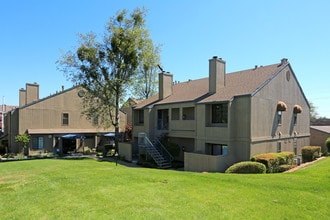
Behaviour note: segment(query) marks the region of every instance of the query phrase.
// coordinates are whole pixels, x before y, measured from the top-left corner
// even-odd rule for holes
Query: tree
[[[158,66],[160,63],[160,46],[158,46],[154,47],[153,42],[149,40],[144,46],[144,53],[142,53],[141,62],[138,69],[138,74],[135,82],[134,91],[136,98],[143,99],[147,99],[153,95],[157,92],[157,80]]]
[[[149,33],[145,26],[145,20],[146,10],[137,8],[129,15],[125,9],[117,13],[117,15],[111,18],[106,27],[106,31],[101,42],[97,42],[97,35],[91,32],[85,35],[80,34],[80,45],[76,51],[69,51],[65,54],[63,54],[61,60],[57,61],[59,68],[74,84],[82,86],[86,92],[82,99],[83,113],[87,118],[94,121],[97,117],[99,122],[104,128],[115,127],[115,141],[116,151],[118,147],[119,119],[119,112],[120,104],[126,93],[134,84],[134,80],[138,73],[138,67],[147,53],[147,45],[153,45]],[[150,54],[151,58],[155,54]]]
[[[310,119],[312,120],[316,120],[318,118],[318,114],[316,110],[316,108],[314,104],[315,103],[309,102],[310,108]]]
[[[24,154],[24,150],[28,147],[27,146],[30,141],[30,137],[25,133],[24,134],[18,135],[15,136],[15,142],[19,143],[22,147],[22,151]]]

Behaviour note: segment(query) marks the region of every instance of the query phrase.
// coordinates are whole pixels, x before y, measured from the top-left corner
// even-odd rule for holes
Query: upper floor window
[[[167,109],[160,109],[162,110],[158,110],[157,115],[158,113],[158,121],[157,126],[158,130],[168,130],[169,126],[169,110]]]
[[[138,120],[139,124],[144,124],[144,110],[142,109],[140,110],[138,110]]]
[[[227,103],[223,103],[221,104],[214,104],[212,105],[211,116],[212,114],[211,122],[214,124],[220,124],[218,123],[227,124],[228,122],[228,105]]]
[[[293,124],[296,125],[297,123],[297,114],[294,114],[293,117]]]
[[[178,108],[172,108],[171,117],[172,120],[179,120],[180,118],[180,109]]]
[[[144,123],[144,109],[138,109],[133,111],[134,115],[134,125],[143,125]]]
[[[63,113],[62,116],[62,125],[69,125],[69,113]]]
[[[281,125],[282,123],[282,111],[277,111],[277,117],[278,125]]]
[[[182,119],[185,120],[194,120],[195,118],[195,111],[194,107],[186,107],[182,109]]]

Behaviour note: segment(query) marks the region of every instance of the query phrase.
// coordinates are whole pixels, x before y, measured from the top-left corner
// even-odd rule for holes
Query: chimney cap
[[[286,58],[282,58],[281,61],[281,65],[288,63],[288,59]]]
[[[222,60],[222,58],[217,56],[213,56],[212,59],[217,59]]]

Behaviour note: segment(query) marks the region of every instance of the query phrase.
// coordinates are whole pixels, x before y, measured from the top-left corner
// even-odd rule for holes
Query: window
[[[140,126],[144,124],[144,109],[136,109],[138,110],[133,110],[134,118],[134,125]]]
[[[281,125],[282,123],[282,111],[277,111],[277,117],[278,125]]]
[[[44,148],[44,137],[40,137],[42,136],[38,137],[32,137],[32,149],[35,150],[40,150]]]
[[[212,107],[211,113],[212,117],[211,121],[213,124],[217,124],[221,123],[226,124],[228,123],[228,104],[226,103],[224,104],[213,104]]]
[[[281,152],[281,142],[277,142],[277,152]]]
[[[158,110],[158,117],[157,115],[158,119],[158,123],[157,126],[158,130],[168,130],[169,126],[169,111],[168,109],[164,109],[162,110]]]
[[[296,125],[297,123],[297,114],[294,114],[293,117],[293,124]]]
[[[207,153],[211,155],[227,155],[228,153],[228,146],[224,144],[209,144],[208,147]]]
[[[297,138],[294,138],[293,141],[294,154],[297,155]]]
[[[69,125],[69,114],[67,113],[63,113],[62,116],[62,125]]]
[[[140,110],[138,110],[138,123],[140,124],[144,124],[144,110],[142,109]]]
[[[182,119],[185,120],[193,120],[195,119],[194,115],[195,115],[194,111],[194,107],[185,107],[187,108],[183,108],[182,113]]]
[[[179,120],[180,118],[180,109],[178,108],[172,108],[172,112],[171,117],[172,120]]]

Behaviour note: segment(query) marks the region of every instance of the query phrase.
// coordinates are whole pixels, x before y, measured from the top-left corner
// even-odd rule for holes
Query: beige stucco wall
[[[145,116],[145,120],[150,117],[149,123],[134,129],[134,136],[137,137],[138,132],[146,131],[157,136],[167,131],[169,137],[175,137],[177,141],[181,138],[190,138],[194,140],[194,147],[184,154],[185,165],[187,170],[204,171],[211,171],[218,167],[216,170],[223,170],[234,163],[239,161],[248,160],[255,154],[277,151],[278,142],[281,142],[281,151],[293,151],[296,142],[297,150],[298,155],[301,151],[301,147],[309,145],[309,106],[294,74],[289,66],[287,66],[259,90],[252,93],[252,95],[246,95],[235,97],[229,102],[228,108],[228,124],[218,126],[210,125],[209,120],[211,112],[208,104],[196,104],[192,102],[182,103],[177,103],[155,106]],[[169,129],[166,131],[157,131],[157,109],[169,109]],[[228,155],[220,156],[205,155],[207,144],[226,144],[228,147]],[[195,106],[195,120],[188,121],[182,120],[182,108]],[[277,125],[277,105],[278,101],[282,101],[286,103],[288,108],[282,115],[282,125]],[[300,105],[303,109],[302,113],[297,114],[297,123],[293,124],[293,109],[294,105]],[[171,120],[171,112],[173,108],[180,108],[180,120]]]
[[[316,129],[310,128],[311,137],[310,140],[310,145],[315,146],[321,146],[322,150],[322,152],[326,152],[327,150],[325,143],[326,140],[329,136],[330,138],[330,134],[325,132],[320,131]]]
[[[219,155],[217,156],[194,153],[186,152],[184,154],[184,169],[185,171],[204,172],[224,172],[230,165],[228,164],[231,164],[227,156],[223,156]]]
[[[77,96],[78,89],[73,89],[63,93],[46,99],[42,101],[26,107],[20,109],[19,132],[24,133],[27,128],[32,129],[36,129],[41,128],[45,129],[49,128],[53,129],[57,128],[61,129],[88,128],[98,128],[95,126],[83,116],[81,114],[81,99]],[[62,123],[62,113],[69,113],[69,125],[63,125]]]
[[[12,123],[9,123],[8,127],[11,127],[9,137],[10,142],[9,144],[12,151],[17,152],[18,147],[14,140],[16,135],[25,133],[27,131],[34,131],[30,134],[40,137],[44,137],[44,150],[50,151],[53,150],[54,142],[55,138],[61,137],[61,135],[68,133],[79,133],[88,136],[83,144],[93,149],[98,142],[98,139],[96,135],[99,133],[114,131],[114,126],[108,129],[104,129],[95,125],[82,114],[81,98],[77,95],[80,88],[76,87],[62,92],[32,103],[15,110],[10,118]],[[126,119],[126,115],[122,112],[120,112],[120,130],[121,132],[125,131]],[[62,119],[63,113],[69,113],[69,121],[68,125],[62,125]],[[41,132],[35,132],[35,130],[39,130]],[[79,142],[77,139],[77,144],[81,145]]]
[[[120,142],[118,148],[118,152],[121,157],[125,157],[125,160],[130,161],[132,161],[132,144],[130,143],[124,143]]]
[[[308,140],[310,135],[309,128],[309,106],[295,77],[291,69],[287,66],[264,87],[253,96],[251,100],[251,137],[252,143],[251,156],[258,153],[272,152],[276,152],[277,146],[277,142],[281,142],[281,146],[282,151],[293,151],[293,142],[294,138],[297,138],[297,151],[298,155],[302,147],[309,144]],[[287,106],[287,111],[282,112],[282,122],[279,126],[277,122],[277,109],[276,109],[278,101],[283,101]],[[297,114],[297,122],[295,125],[293,122],[294,115],[293,111],[294,105],[300,105],[303,109],[302,113]]]

